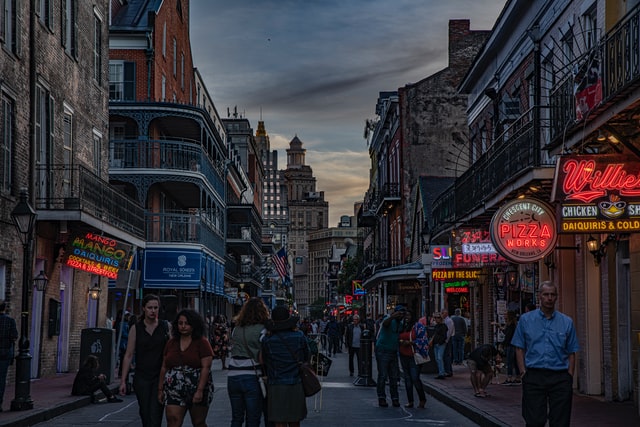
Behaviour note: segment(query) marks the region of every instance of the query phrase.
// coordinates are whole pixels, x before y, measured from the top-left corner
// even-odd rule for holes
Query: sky
[[[362,201],[369,184],[370,159],[363,133],[365,120],[375,118],[375,106],[380,91],[391,91],[422,80],[447,66],[448,22],[452,19],[470,19],[471,30],[491,30],[507,0],[191,0],[190,33],[194,65],[200,71],[220,117],[227,118],[227,107],[233,112],[234,107],[249,120],[255,132],[259,120],[263,120],[273,150],[278,150],[280,169],[286,169],[286,150],[296,134],[306,150],[305,163],[311,167],[317,180],[317,191],[323,191],[329,204],[329,227],[336,227],[341,215],[354,215],[354,202]]]

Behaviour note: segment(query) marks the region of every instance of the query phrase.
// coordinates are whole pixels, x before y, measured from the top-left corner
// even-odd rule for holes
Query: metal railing
[[[192,142],[173,139],[171,140],[110,140],[110,169],[161,169],[169,171],[186,171],[202,173],[219,194],[224,194],[224,160],[214,161],[207,156],[205,151],[197,141]]]
[[[145,216],[146,234],[148,242],[163,242],[186,243],[201,244],[215,252],[219,253],[223,253],[224,249],[224,240],[223,236],[211,227],[208,222],[203,220],[200,215],[185,213],[161,213],[147,212]]]
[[[35,201],[37,210],[65,210],[80,211],[106,222],[115,227],[140,238],[144,238],[144,209],[139,203],[123,194],[93,172],[85,167],[80,165],[72,166],[60,164],[36,166],[36,194]]]

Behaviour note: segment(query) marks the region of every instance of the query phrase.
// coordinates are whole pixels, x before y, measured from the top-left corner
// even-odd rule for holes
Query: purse
[[[304,392],[306,397],[310,397],[316,394],[321,391],[322,387],[320,381],[318,377],[311,366],[308,362],[302,362],[298,361],[299,375],[301,379]],[[277,335],[284,344],[292,356],[294,360],[298,360],[294,353],[284,339],[278,334]]]
[[[427,363],[431,360],[430,359],[427,355],[427,357],[423,356],[420,352],[416,352],[413,345],[412,335],[413,331],[411,331],[410,334],[411,349],[412,349],[414,361],[416,365],[419,365]]]
[[[266,377],[261,373],[263,372],[258,372],[253,357],[251,357],[251,362],[259,384],[263,398],[267,398],[267,391],[266,380],[265,382]],[[249,353],[249,348],[246,341],[246,336],[244,328],[243,331],[243,339],[245,347],[245,348]]]

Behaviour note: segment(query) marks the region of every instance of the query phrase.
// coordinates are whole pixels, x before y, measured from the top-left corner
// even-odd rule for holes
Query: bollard
[[[371,331],[367,330],[362,332],[358,357],[359,365],[359,374],[353,383],[356,386],[376,386],[376,382],[372,378],[372,346]]]

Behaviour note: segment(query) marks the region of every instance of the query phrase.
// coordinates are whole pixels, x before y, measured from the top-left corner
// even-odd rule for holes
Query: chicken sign
[[[497,251],[507,259],[515,263],[523,264],[536,261],[548,255],[555,247],[557,240],[555,213],[554,209],[544,202],[530,198],[512,200],[503,206],[493,216],[490,228],[492,241]]]

